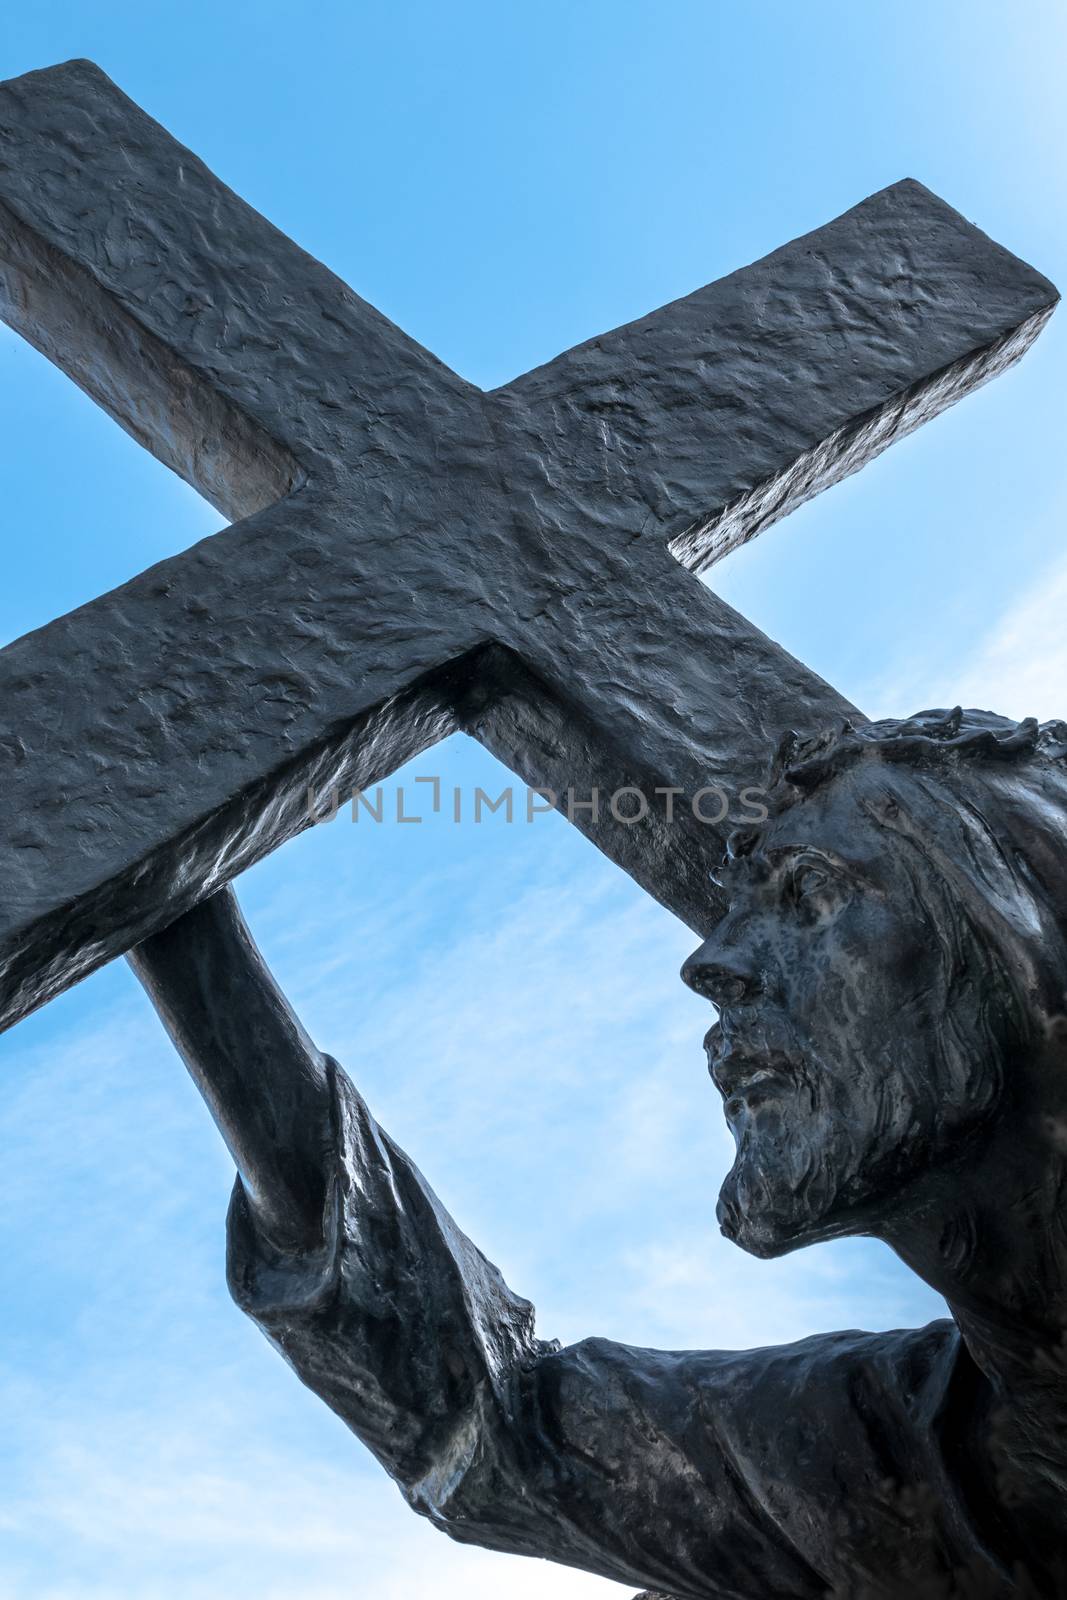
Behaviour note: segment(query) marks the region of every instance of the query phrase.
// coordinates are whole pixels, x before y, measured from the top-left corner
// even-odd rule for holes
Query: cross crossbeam
[[[0,85],[0,313],[233,523],[222,532],[0,651],[0,1028],[140,940],[307,825],[307,787],[369,785],[456,727],[472,731],[528,782],[560,791],[637,785],[653,803],[640,825],[577,813],[583,831],[656,896],[703,934],[717,913],[705,876],[722,837],[653,791],[719,785],[731,795],[760,778],[769,747],[786,726],[821,724],[851,711],[841,697],[696,581],[697,572],[1020,356],[1056,302],[1052,286],[917,183],[901,182],[773,255],[486,395],[447,369],[237,197],[90,63],[75,62]]]

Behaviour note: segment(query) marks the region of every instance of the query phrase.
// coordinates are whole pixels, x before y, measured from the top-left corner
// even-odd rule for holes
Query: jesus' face
[[[771,1257],[812,1241],[849,1233],[874,1231],[893,1207],[905,1205],[934,1165],[959,1146],[975,1120],[949,1083],[944,1040],[966,1032],[967,1018],[952,1008],[965,1005],[969,984],[951,976],[931,898],[927,858],[903,829],[890,823],[907,807],[907,779],[880,766],[847,770],[743,840],[724,872],[730,910],[713,935],[684,965],[683,978],[718,1007],[719,1019],[706,1038],[710,1072],[721,1093],[736,1148],[735,1161],[721,1191],[718,1213],[723,1232],[753,1254]],[[967,935],[958,928],[954,960]]]

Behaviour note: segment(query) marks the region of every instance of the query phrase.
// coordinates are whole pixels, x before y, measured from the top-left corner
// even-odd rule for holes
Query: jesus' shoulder
[[[956,1594],[954,1573],[978,1573],[982,1595],[1000,1595],[1002,1570],[985,1548],[965,1492],[966,1462],[956,1445],[958,1393],[968,1360],[951,1321],[907,1332],[827,1334],[784,1347],[742,1352],[658,1352],[594,1338],[564,1349],[535,1337],[533,1312],[457,1227],[413,1164],[379,1127],[343,1072],[328,1060],[333,1128],[321,1242],[311,1249],[280,1249],[262,1229],[238,1179],[229,1218],[229,1276],[232,1293],[303,1379],[365,1442],[399,1484],[410,1505],[458,1541],[555,1560],[680,1600],[901,1595],[912,1582],[929,1594]]]

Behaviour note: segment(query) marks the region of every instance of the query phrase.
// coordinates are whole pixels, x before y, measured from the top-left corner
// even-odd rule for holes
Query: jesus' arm
[[[919,1398],[943,1382],[955,1348],[947,1324],[892,1345],[897,1336],[839,1335],[776,1351],[664,1353],[594,1339],[563,1349],[535,1338],[533,1311],[457,1227],[411,1161],[381,1129],[343,1071],[311,1043],[267,970],[228,890],[141,946],[130,958],[219,1125],[239,1170],[228,1224],[231,1292],[306,1383],[349,1424],[398,1483],[410,1505],[457,1540],[559,1561],[684,1600],[787,1594],[801,1600],[825,1596],[832,1567],[849,1558],[849,1527],[824,1520],[831,1485],[843,1471],[854,1485],[861,1547],[876,1548],[879,1520],[897,1548],[901,1511],[886,1468],[900,1448],[911,1476],[939,1471],[921,1429],[915,1438],[903,1419],[880,1432],[877,1492],[865,1460],[870,1410],[890,1418],[901,1386]],[[854,1404],[858,1372],[865,1386],[862,1412]]]
[[[300,1247],[319,1242],[331,1142],[331,1098],[326,1061],[305,1032],[260,955],[231,890],[223,890],[132,951],[128,958],[209,1108],[237,1166],[245,1193],[264,1230],[281,1245]]]

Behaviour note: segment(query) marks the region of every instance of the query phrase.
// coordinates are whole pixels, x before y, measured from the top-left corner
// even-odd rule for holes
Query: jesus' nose
[[[681,970],[681,978],[695,992],[720,1007],[739,1004],[752,999],[760,991],[759,977],[733,952],[726,954],[718,940],[711,938],[687,959]]]

